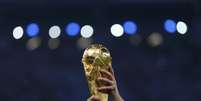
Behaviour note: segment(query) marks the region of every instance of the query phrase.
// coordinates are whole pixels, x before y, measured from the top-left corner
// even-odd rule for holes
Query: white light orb
[[[112,35],[116,37],[120,37],[124,34],[124,30],[122,26],[119,24],[116,24],[112,25],[110,30]]]
[[[186,33],[188,29],[187,24],[185,22],[179,21],[176,26],[178,33],[182,34],[186,34]]]
[[[55,25],[56,26],[52,26],[49,30],[49,34],[50,38],[58,38],[60,36],[61,32],[61,31],[60,27]]]
[[[82,37],[85,38],[89,38],[94,34],[94,30],[92,26],[88,25],[84,25],[81,29],[81,33],[80,31]]]
[[[13,31],[13,35],[14,39],[21,39],[23,37],[24,31],[22,27],[20,26],[16,26],[18,27],[15,27]]]

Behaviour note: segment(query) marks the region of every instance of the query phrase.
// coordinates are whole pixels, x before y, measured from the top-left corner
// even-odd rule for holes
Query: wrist
[[[124,101],[119,92],[118,88],[114,88],[116,89],[111,92],[111,96],[114,101]]]
[[[111,93],[112,96],[116,96],[120,95],[119,92],[118,88],[116,87]]]

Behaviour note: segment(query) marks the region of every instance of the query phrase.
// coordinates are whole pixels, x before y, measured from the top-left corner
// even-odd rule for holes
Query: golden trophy
[[[106,70],[108,71],[111,64],[112,60],[109,50],[107,48],[100,44],[94,44],[85,49],[82,60],[82,62],[84,66],[85,73],[88,83],[90,94],[99,97],[101,101],[108,101],[108,94],[106,93],[102,93],[97,91],[97,87],[102,84],[97,84],[96,81],[98,77],[102,77],[101,76],[100,70]]]

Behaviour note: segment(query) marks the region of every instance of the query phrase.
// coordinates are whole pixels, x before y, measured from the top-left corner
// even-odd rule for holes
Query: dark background
[[[113,58],[113,66],[118,83],[119,90],[125,101],[201,101],[201,2],[198,0],[98,0],[11,0],[0,0],[0,101],[85,101],[89,96],[87,84],[81,61],[83,50],[78,47],[77,40],[82,36],[70,37],[65,35],[62,28],[62,36],[59,38],[61,42],[59,47],[54,50],[50,50],[47,45],[48,39],[48,30],[50,26],[56,24],[63,28],[68,22],[73,21],[79,22],[82,25],[89,24],[94,27],[95,33],[92,38],[94,43],[102,43],[110,50]],[[26,43],[30,38],[26,36],[19,40],[15,40],[12,36],[12,32],[14,27],[19,25],[24,27],[31,22],[37,22],[40,26],[40,32],[39,36],[42,40],[41,45],[36,49],[31,51],[26,48]],[[128,19],[135,20],[138,25],[137,35],[141,41],[137,44],[133,44],[128,40],[133,36],[124,35],[119,38],[113,37],[110,33],[110,26],[115,23],[121,23]],[[188,24],[188,31],[184,36],[177,33],[171,34],[166,32],[163,27],[163,22],[167,19],[173,19],[177,21],[182,20]],[[163,43],[155,47],[150,46],[147,42],[149,35],[154,32],[159,32],[163,38]]]

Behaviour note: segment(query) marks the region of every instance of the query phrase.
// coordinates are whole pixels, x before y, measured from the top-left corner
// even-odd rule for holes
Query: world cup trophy
[[[84,69],[85,73],[88,83],[90,94],[99,97],[101,101],[108,101],[108,96],[110,96],[106,93],[102,93],[98,91],[97,92],[97,87],[101,85],[95,81],[101,76],[100,70],[105,70],[109,71],[109,66],[111,66],[112,60],[112,58],[108,49],[104,46],[100,44],[94,44],[85,49],[82,60],[83,66],[84,64]]]

